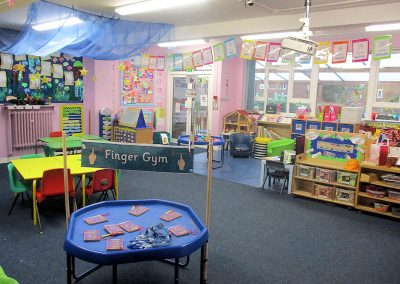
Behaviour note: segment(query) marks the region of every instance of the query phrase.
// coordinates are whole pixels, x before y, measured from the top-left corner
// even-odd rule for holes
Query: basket
[[[400,200],[400,192],[398,191],[388,190],[388,198]]]
[[[389,205],[381,203],[375,202],[374,201],[374,205],[375,211],[384,213],[388,212],[389,206]]]
[[[384,197],[386,196],[386,192],[385,191],[375,190],[370,189],[366,189],[366,193],[371,196],[374,197]]]

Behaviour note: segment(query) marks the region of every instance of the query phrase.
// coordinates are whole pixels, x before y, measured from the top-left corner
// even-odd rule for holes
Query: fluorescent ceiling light
[[[181,6],[190,6],[199,2],[203,2],[208,0],[190,0],[192,1],[184,0],[149,0],[145,1],[142,1],[122,6],[115,9],[115,12],[121,15],[126,15],[137,14],[167,9],[173,8]]]
[[[182,46],[199,45],[206,44],[207,42],[203,39],[197,39],[195,40],[178,41],[170,42],[166,42],[158,43],[158,46],[161,47],[175,47]]]
[[[65,27],[74,25],[84,23],[82,20],[77,17],[70,17],[70,18],[53,21],[41,24],[35,25],[32,27],[34,30],[41,31],[55,29],[57,29],[61,27]]]
[[[303,36],[305,35],[301,32],[294,31],[291,31],[287,32],[279,32],[275,33],[257,34],[241,36],[241,39],[244,40],[254,40],[273,39],[278,39],[285,38],[291,36]],[[313,35],[311,31],[308,34],[308,36],[312,36]]]
[[[400,23],[394,23],[392,24],[384,24],[376,25],[366,26],[365,29],[367,32],[376,31],[385,31],[396,30],[400,30]]]

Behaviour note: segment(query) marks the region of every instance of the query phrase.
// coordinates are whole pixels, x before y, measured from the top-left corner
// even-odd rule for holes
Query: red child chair
[[[93,177],[89,186],[86,187],[85,191],[87,196],[91,196],[93,194],[97,193],[101,193],[101,194],[98,199],[97,202],[101,200],[101,199],[105,200],[108,196],[108,191],[111,191],[112,194],[114,199],[116,199],[115,184],[115,170],[111,169],[100,169],[102,170],[98,170],[93,173]]]
[[[50,137],[62,137],[62,131],[52,131],[54,132],[50,132]]]
[[[55,197],[60,197],[64,196],[64,171],[63,167],[58,169],[53,169],[45,171],[42,178],[40,189],[36,193],[36,202],[35,207],[38,217],[39,225],[41,233],[42,231],[40,217],[39,215],[38,204],[41,203],[48,198]],[[74,209],[76,209],[75,195],[73,178],[70,172],[70,169],[68,169],[68,178],[69,196],[73,198]]]

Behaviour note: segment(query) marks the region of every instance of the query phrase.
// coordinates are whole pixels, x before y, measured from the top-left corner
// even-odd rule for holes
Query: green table
[[[76,149],[81,148],[82,142],[82,140],[104,140],[104,139],[98,136],[92,135],[83,135],[81,136],[67,136],[66,139],[66,145],[67,149]],[[38,143],[41,142],[49,146],[55,150],[63,149],[62,148],[62,137],[42,137],[37,140],[35,152],[37,153],[38,147]]]

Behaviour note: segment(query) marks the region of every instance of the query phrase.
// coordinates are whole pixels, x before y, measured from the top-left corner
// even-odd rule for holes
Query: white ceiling
[[[246,8],[244,4],[245,0],[206,0],[199,3],[178,8],[146,13],[146,14],[121,17],[120,18],[148,22],[169,23],[178,26],[187,26],[239,20],[297,13],[304,13],[304,0],[254,0],[254,6]],[[51,0],[51,2],[79,9],[97,14],[102,14],[110,16],[115,15],[114,11],[115,7],[133,2],[133,0]],[[14,8],[8,9],[6,1],[0,1],[0,27],[6,27],[17,28],[24,24],[28,4],[35,1],[29,0],[14,0]],[[389,3],[398,3],[400,0],[312,0],[311,14],[316,11],[328,11],[334,9],[375,5]],[[190,0],[186,1],[190,4]]]
[[[245,7],[244,0],[204,0],[204,2],[183,7],[137,15],[125,16],[120,19],[175,24],[175,36],[177,40],[203,37],[208,39],[236,35],[291,30],[298,29],[301,25],[298,19],[304,16],[304,0],[254,0],[253,7]],[[330,40],[362,35],[365,25],[374,23],[400,21],[400,0],[311,0],[312,4],[310,16],[311,20],[311,28],[315,34],[314,40],[325,40],[324,37]],[[115,7],[134,2],[139,0],[48,0],[51,2],[96,14],[112,17],[120,17],[114,13]],[[9,9],[4,0],[0,0],[0,27],[4,27],[18,29],[24,24],[28,7],[32,0],[14,0],[14,7]],[[190,0],[185,0],[190,4]]]

